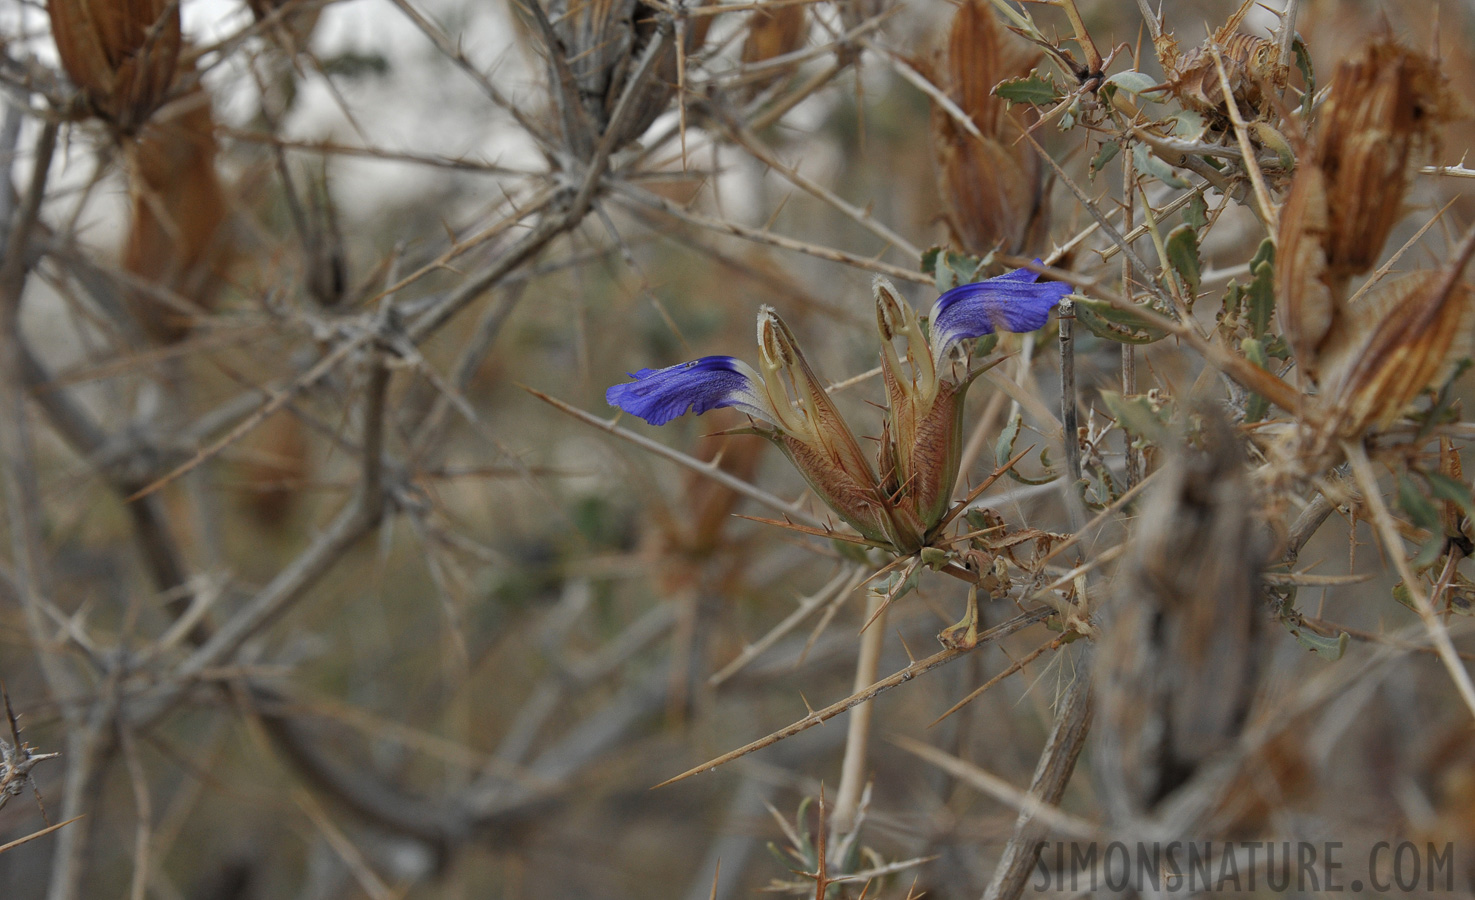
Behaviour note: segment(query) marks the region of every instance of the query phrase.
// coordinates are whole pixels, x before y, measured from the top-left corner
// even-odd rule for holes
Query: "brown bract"
[[[763,8],[755,9],[749,20],[748,32],[741,49],[741,60],[744,65],[752,65],[793,53],[803,47],[808,30],[807,6],[795,4],[770,9]],[[748,85],[748,95],[755,94],[764,87],[788,75],[797,69],[797,63],[774,67]]]
[[[48,0],[47,8],[62,64],[96,113],[127,133],[142,124],[166,100],[173,80],[181,45],[180,17],[178,0]]]
[[[122,139],[131,174],[132,218],[123,262],[126,270],[151,286],[131,286],[124,296],[135,319],[152,340],[168,343],[182,339],[192,327],[194,313],[210,309],[227,259],[222,230],[228,213],[224,190],[214,164],[217,148],[208,94],[198,87],[163,110],[142,128],[137,136]]]
[[[981,0],[969,0],[959,7],[950,29],[946,54],[941,64],[942,86],[983,137],[982,141],[945,111],[934,104],[932,118],[932,145],[938,168],[938,184],[946,219],[957,243],[965,250],[981,255],[997,248],[1019,254],[1044,228],[1043,180],[1040,162],[1027,143],[1016,142],[1017,134],[1008,122],[1008,104],[991,93],[1000,81],[1028,73],[1039,55],[1019,48],[1001,34],[989,5]]]

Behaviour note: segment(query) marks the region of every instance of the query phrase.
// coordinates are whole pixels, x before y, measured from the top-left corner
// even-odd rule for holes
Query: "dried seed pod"
[[[1000,32],[989,5],[981,0],[968,0],[959,7],[950,28],[947,51],[942,68],[944,84],[951,98],[969,117],[984,139],[972,135],[945,111],[934,105],[932,117],[932,144],[938,167],[938,183],[948,224],[961,248],[980,256],[998,247],[1009,253],[1018,253],[1044,228],[1043,175],[1040,161],[1028,144],[1016,142],[1007,124],[1007,103],[991,94],[996,83],[1028,72],[1039,56],[1012,46]]]
[[[131,133],[165,101],[174,77],[181,44],[179,3],[172,0],[48,0],[47,8],[62,64],[70,78],[80,87],[94,111],[125,133]]]
[[[1327,393],[1331,399],[1328,427],[1343,437],[1357,436],[1371,426],[1386,426],[1408,407],[1424,389],[1448,377],[1457,361],[1470,355],[1474,305],[1470,287],[1458,278],[1462,260],[1455,269],[1411,273],[1379,285],[1349,311],[1356,316],[1348,331],[1361,339],[1349,343],[1328,368]]]
[[[773,8],[760,7],[753,12],[749,20],[748,32],[741,49],[741,61],[746,67],[795,52],[803,48],[809,25],[807,6],[795,4]],[[797,69],[796,64],[770,68],[761,77],[749,82],[747,90],[750,96],[757,93],[764,87],[789,75]]]
[[[1231,426],[1214,413],[1205,412],[1205,450],[1179,449],[1154,477],[1155,485],[1144,499],[1136,533],[1117,576],[1117,599],[1098,654],[1094,764],[1112,821],[1126,822],[1149,812],[1217,752],[1233,744],[1246,719],[1259,683],[1263,611],[1260,575],[1269,551],[1269,536],[1255,515],[1242,447]]]
[[[125,296],[131,312],[151,339],[168,344],[184,338],[191,326],[194,311],[210,309],[228,254],[222,235],[228,207],[215,165],[216,144],[209,95],[198,87],[155,118],[124,145],[129,162],[133,212],[123,262],[126,270],[160,289],[130,288]]]
[[[1315,380],[1320,372],[1322,350],[1339,318],[1342,298],[1328,283],[1325,246],[1329,229],[1324,176],[1315,164],[1306,164],[1296,170],[1289,193],[1280,211],[1274,272],[1277,313],[1285,336],[1304,375]]]
[[[1389,37],[1373,41],[1358,57],[1341,64],[1334,77],[1327,102],[1321,113],[1314,162],[1324,174],[1329,227],[1325,244],[1329,283],[1372,269],[1394,224],[1402,217],[1402,204],[1414,172],[1438,149],[1438,126],[1460,116],[1460,105],[1434,59],[1400,45]]]

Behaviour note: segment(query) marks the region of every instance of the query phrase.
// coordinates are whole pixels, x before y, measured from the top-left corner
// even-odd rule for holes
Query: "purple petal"
[[[643,369],[630,375],[635,381],[611,386],[605,394],[609,404],[655,425],[662,425],[690,411],[700,414],[715,408],[734,407],[750,415],[772,422],[774,415],[760,392],[757,375],[750,366],[732,357],[710,356],[662,369]]]
[[[1032,331],[1045,326],[1050,312],[1073,288],[1064,282],[1036,283],[1039,274],[1026,269],[1017,269],[1006,274],[975,283],[960,286],[946,292],[934,303],[931,313],[931,331],[935,357],[940,361],[959,342],[999,331],[1018,333]]]

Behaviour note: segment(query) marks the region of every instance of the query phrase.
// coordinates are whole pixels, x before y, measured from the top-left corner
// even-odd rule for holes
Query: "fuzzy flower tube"
[[[947,291],[934,302],[929,315],[930,335],[913,309],[884,278],[876,278],[874,290],[888,405],[877,474],[801,351],[792,333],[772,309],[764,306],[758,317],[759,369],[727,356],[711,356],[661,369],[643,369],[630,375],[636,380],[609,387],[607,403],[657,426],[686,414],[731,407],[773,427],[753,429],[778,444],[813,489],[837,515],[869,541],[909,554],[926,545],[946,512],[956,482],[961,452],[961,418],[965,391],[981,369],[954,377],[950,354],[962,342],[997,332],[1027,332],[1045,326],[1051,311],[1072,289],[1061,282],[1038,283],[1038,274],[1023,269]]]

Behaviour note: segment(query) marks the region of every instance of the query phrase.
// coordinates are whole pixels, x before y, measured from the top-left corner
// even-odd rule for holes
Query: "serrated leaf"
[[[1092,180],[1101,169],[1120,153],[1120,145],[1112,140],[1102,144],[1100,151],[1091,161],[1089,167],[1089,175]]]
[[[1201,229],[1208,223],[1208,206],[1203,194],[1199,192],[1190,196],[1184,215],[1184,220],[1187,224],[1195,229]]]
[[[1134,167],[1138,173],[1146,177],[1155,178],[1172,187],[1185,189],[1189,187],[1188,183],[1179,178],[1170,165],[1152,154],[1145,144],[1138,143],[1133,146],[1133,155]]]
[[[1235,280],[1231,279],[1228,283],[1222,303],[1222,320],[1227,321],[1238,317],[1241,313],[1244,290]]]
[[[1165,247],[1167,259],[1189,290],[1188,302],[1191,307],[1200,287],[1201,279],[1201,267],[1196,233],[1192,227],[1185,224],[1176,228],[1169,234]]]
[[[1062,90],[1054,84],[1052,74],[1048,73],[1042,76],[1037,72],[1032,72],[1027,76],[1005,80],[995,86],[991,93],[1011,103],[1021,103],[1039,106],[1048,106],[1059,102],[1064,96]]]
[[[1145,318],[1102,301],[1082,298],[1074,300],[1075,320],[1097,336],[1120,343],[1137,344],[1148,344],[1163,339],[1168,333],[1151,325]]]

